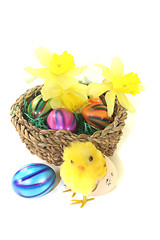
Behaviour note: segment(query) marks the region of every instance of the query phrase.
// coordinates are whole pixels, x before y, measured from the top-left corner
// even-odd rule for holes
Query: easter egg
[[[62,108],[58,108],[51,111],[47,118],[47,123],[50,128],[54,130],[67,130],[73,132],[75,132],[76,128],[76,120],[74,116],[69,110]]]
[[[103,104],[103,103],[100,98],[96,98],[94,99],[89,99],[89,102],[92,104]]]
[[[18,171],[15,174],[12,179],[12,186],[14,191],[19,195],[23,197],[30,198],[41,196],[45,194],[51,190],[55,183],[56,177],[56,175],[53,169],[46,165],[37,163],[32,163],[34,164],[29,164],[23,167]]]
[[[43,101],[42,97],[43,96],[39,95],[33,99],[28,106],[28,114],[35,118],[40,117],[42,117],[46,119],[51,110],[52,110],[50,104],[50,100],[46,101]]]
[[[98,184],[96,188],[92,193],[92,197],[93,196],[103,195],[108,193],[114,189],[116,187],[117,183],[117,171],[115,166],[113,162],[107,157],[105,157],[107,169],[107,172],[105,176]]]
[[[108,115],[107,107],[105,105],[101,104],[89,104],[83,108],[82,113],[81,113],[86,122],[87,122],[91,125],[101,130],[102,129],[103,129],[109,124],[113,121],[113,117],[111,116],[110,118]]]

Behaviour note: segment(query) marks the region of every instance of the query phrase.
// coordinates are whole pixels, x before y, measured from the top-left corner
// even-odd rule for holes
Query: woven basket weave
[[[125,124],[124,121],[127,117],[127,113],[125,109],[119,104],[117,100],[116,101],[114,111],[114,121],[110,124],[103,130],[99,131],[96,131],[93,135],[89,135],[83,134],[78,135],[69,131],[61,130],[57,131],[53,130],[43,130],[34,126],[28,122],[23,116],[23,112],[24,98],[29,102],[35,97],[35,92],[40,93],[42,86],[37,86],[30,89],[24,94],[21,95],[11,107],[11,121],[20,135],[22,142],[24,142],[32,154],[35,154],[42,159],[54,164],[60,166],[63,161],[62,158],[63,153],[63,149],[65,146],[69,146],[71,142],[78,140],[78,141],[85,142],[89,141],[93,143],[104,155],[108,156],[112,156],[116,148],[118,142],[122,134],[122,130]]]

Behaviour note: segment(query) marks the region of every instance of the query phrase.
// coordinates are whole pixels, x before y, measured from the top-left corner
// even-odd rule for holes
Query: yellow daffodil
[[[44,85],[42,88],[41,93],[44,101],[47,101],[48,99],[52,99],[50,103],[50,104],[53,109],[58,108],[65,108],[70,110],[71,112],[72,110],[72,109],[76,111],[84,105],[88,101],[87,94],[87,86],[83,84],[77,83],[75,84],[71,83],[71,80],[68,84],[63,78],[62,80],[58,82],[56,81],[49,81],[45,80]]]
[[[99,64],[94,64],[98,67],[102,67],[102,76],[104,77],[104,81],[101,83],[93,83],[89,84],[88,89],[88,95],[93,98],[95,98],[106,92],[105,99],[107,104],[109,117],[113,114],[116,95],[117,97],[119,102],[124,108],[128,109],[131,113],[135,113],[135,109],[131,103],[124,94],[130,94],[134,95],[140,92],[138,91],[140,90],[144,90],[144,87],[139,85],[140,81],[138,77],[138,74],[133,74],[133,72],[129,73],[130,74],[123,75],[124,73],[124,69],[123,64],[120,59],[120,58],[116,57],[112,59],[111,65],[111,69],[103,65]]]
[[[44,67],[42,68],[37,68],[37,69],[30,67],[26,67],[25,70],[30,73],[34,76],[38,78],[51,80],[52,81],[59,81],[62,79],[67,81],[71,81],[75,83],[77,83],[77,79],[74,77],[82,73],[87,67],[85,66],[79,67],[75,67],[74,57],[71,55],[66,52],[68,51],[64,51],[62,55],[53,54],[51,51],[43,47],[38,47],[35,52],[36,56],[40,62],[40,64]]]

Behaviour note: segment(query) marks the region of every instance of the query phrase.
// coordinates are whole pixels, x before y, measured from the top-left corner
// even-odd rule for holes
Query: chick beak
[[[79,164],[78,168],[80,171],[84,171],[85,167],[80,165]]]

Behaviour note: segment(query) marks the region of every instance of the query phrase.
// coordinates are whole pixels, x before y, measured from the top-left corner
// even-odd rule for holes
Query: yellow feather
[[[105,159],[102,153],[90,142],[82,143],[84,142],[73,142],[70,147],[66,147],[64,151],[63,158],[64,161],[61,166],[60,173],[61,176],[65,184],[74,192],[82,194],[85,196],[89,196],[90,195],[97,184],[106,174],[106,166]]]

